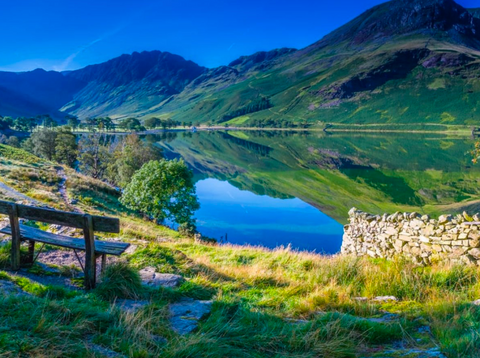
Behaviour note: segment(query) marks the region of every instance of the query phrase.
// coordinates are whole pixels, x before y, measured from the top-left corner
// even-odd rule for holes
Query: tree
[[[49,128],[42,128],[32,133],[30,138],[31,140],[32,150],[35,155],[45,158],[49,160],[53,160],[55,155],[56,138],[58,133],[54,130]]]
[[[141,131],[145,130],[145,127],[143,127],[138,119],[134,118],[128,118],[123,120],[122,120],[119,125],[119,127],[125,129],[123,130],[136,131]]]
[[[190,224],[194,224],[193,214],[200,206],[195,192],[195,188],[192,171],[187,167],[183,160],[175,160],[169,161],[163,159],[159,161],[151,161],[143,166],[140,170],[136,172],[131,181],[126,188],[121,198],[121,202],[129,208],[133,210],[137,210],[159,221],[171,220],[180,225]]]
[[[135,134],[131,134],[119,141],[113,151],[113,156],[108,168],[107,176],[110,181],[121,187],[125,187],[130,181],[134,174],[146,163],[150,161],[160,159],[161,155],[160,149],[156,148],[152,143],[144,142]]]
[[[65,118],[67,121],[68,126],[72,128],[74,130],[78,128],[80,123],[80,121],[77,116],[71,115],[66,115]]]
[[[78,151],[78,147],[75,135],[72,133],[71,128],[67,127],[63,128],[59,131],[55,140],[55,160],[60,163],[65,164],[73,168],[77,159]]]
[[[13,120],[9,117],[4,117],[0,116],[0,130],[6,130],[10,129],[13,125]]]
[[[8,145],[16,148],[20,148],[20,141],[18,137],[14,136],[11,136],[7,139],[6,144]]]
[[[79,142],[79,155],[78,157],[81,171],[85,174],[97,179],[103,178],[104,174],[107,169],[108,165],[112,158],[112,156],[106,144],[106,138],[98,134],[94,133],[81,138]]]
[[[22,131],[29,132],[33,131],[34,128],[37,127],[37,122],[35,118],[21,117],[17,117],[13,122],[13,128],[18,131]]]
[[[149,129],[153,129],[158,127],[161,125],[161,121],[160,119],[155,117],[153,117],[146,119],[144,122],[144,126]]]
[[[53,128],[59,125],[58,124],[49,114],[43,114],[45,115],[41,115],[37,116],[37,120],[41,123],[42,123],[42,126],[48,128]]]

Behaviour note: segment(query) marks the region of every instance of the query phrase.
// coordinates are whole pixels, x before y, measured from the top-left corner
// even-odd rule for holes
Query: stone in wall
[[[397,212],[393,214],[374,215],[352,208],[349,212],[349,224],[345,226],[341,253],[346,254],[391,259],[399,256],[403,256],[420,265],[428,265],[439,262],[462,263],[480,265],[480,214],[470,216],[465,212],[461,215],[442,215],[437,219],[433,219],[429,216],[416,213],[403,213]]]

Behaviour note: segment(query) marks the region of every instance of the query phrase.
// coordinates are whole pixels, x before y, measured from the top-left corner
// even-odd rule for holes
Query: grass
[[[0,355],[8,357],[102,357],[94,347],[99,346],[132,357],[159,357],[174,358],[199,357],[222,358],[226,356],[254,358],[267,357],[337,357],[382,356],[399,341],[416,348],[439,346],[447,357],[478,357],[480,353],[480,308],[470,303],[480,297],[480,267],[437,265],[430,267],[418,267],[401,259],[390,261],[338,256],[325,256],[286,249],[269,250],[253,247],[206,245],[184,237],[169,228],[156,225],[122,208],[118,201],[118,193],[107,185],[70,172],[67,187],[72,197],[90,197],[92,206],[80,201],[78,207],[89,212],[121,217],[121,238],[139,246],[135,252],[124,256],[125,261],[107,267],[101,282],[93,292],[72,291],[62,287],[41,284],[5,271],[0,271],[0,280],[12,281],[30,296],[17,296],[0,293]],[[188,336],[178,336],[170,325],[168,304],[187,298],[214,301],[212,313],[200,323],[198,330]],[[161,289],[143,288],[140,283],[137,271],[148,266],[159,272],[181,274],[186,280],[177,288]],[[396,171],[423,189],[433,178],[438,182],[459,180],[454,175],[435,170],[435,157],[429,164],[430,171],[410,177],[404,172]],[[126,312],[117,308],[114,303],[119,298],[141,299],[151,303],[135,312]],[[397,142],[384,139],[378,143],[356,141],[356,153],[371,151],[371,146],[392,146]],[[310,162],[309,158],[297,157],[300,150],[288,149],[291,156],[278,157],[277,163]],[[39,178],[39,171],[34,171],[35,175],[24,175],[23,186],[38,182],[47,187],[48,180]],[[397,297],[398,301],[387,302],[359,301],[357,297],[391,296]],[[304,178],[297,170],[282,170],[285,183]],[[0,247],[0,267],[5,268],[9,260],[9,245]],[[463,147],[447,138],[440,143],[451,151],[462,151]],[[370,319],[382,317],[385,312],[398,314],[398,319],[388,322],[377,322]],[[327,172],[308,171],[317,184],[327,177]],[[418,328],[428,325],[433,336],[419,335]],[[11,160],[12,167],[27,167],[29,174],[33,167]],[[388,176],[398,163],[394,161],[381,174]],[[309,137],[299,137],[305,147],[312,147]],[[416,151],[414,144],[405,142],[402,146],[410,151]],[[337,173],[326,183],[339,182]],[[248,139],[266,143],[252,134]],[[328,145],[335,151],[334,140]],[[419,160],[415,165],[425,165]]]
[[[480,320],[480,308],[469,303],[480,296],[480,268],[457,266],[417,267],[401,259],[394,261],[374,260],[337,256],[329,257],[281,249],[272,251],[251,247],[201,245],[189,239],[177,239],[161,243],[153,242],[127,257],[129,265],[123,263],[107,268],[103,283],[90,294],[46,287],[2,273],[0,278],[12,280],[31,293],[31,297],[2,297],[0,319],[8,331],[1,331],[13,356],[17,354],[41,356],[80,356],[94,353],[82,337],[89,337],[91,342],[132,357],[354,357],[371,350],[387,348],[396,341],[403,340],[415,347],[438,345],[448,357],[477,357],[480,352],[480,338],[476,334]],[[183,297],[214,300],[213,311],[195,333],[182,337],[173,332],[168,322],[168,303],[177,301]],[[135,269],[150,266],[183,275],[187,281],[176,289],[141,289]],[[119,297],[147,299],[152,303],[136,313],[121,312],[108,303]],[[373,297],[393,294],[399,301],[386,303],[362,302],[353,299],[358,296]],[[431,326],[433,337],[425,342],[412,340],[420,326]],[[399,320],[384,323],[371,321],[365,318],[381,316],[383,311],[399,314]],[[35,307],[27,320],[23,317],[23,307]],[[13,304],[20,308],[13,312]],[[71,335],[66,335],[67,328],[71,330]],[[166,342],[157,337],[167,338]]]
[[[24,150],[16,148],[6,145],[0,144],[0,157],[7,159],[23,162],[29,164],[40,164],[45,161],[36,156]]]
[[[101,281],[95,291],[99,295],[104,299],[112,301],[118,298],[133,299],[137,299],[141,297],[143,292],[142,282],[139,273],[128,265],[128,263],[121,261],[114,263],[107,266],[101,276]]]

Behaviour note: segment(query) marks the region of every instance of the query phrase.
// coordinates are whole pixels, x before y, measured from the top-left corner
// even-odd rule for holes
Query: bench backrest
[[[18,218],[20,218],[53,224],[83,229],[85,225],[85,215],[76,213],[66,212],[49,209],[28,206],[4,201],[0,201],[0,214],[8,215],[11,211],[12,206],[16,205]],[[93,227],[93,231],[111,233],[120,233],[120,223],[119,219],[99,216],[91,216]]]

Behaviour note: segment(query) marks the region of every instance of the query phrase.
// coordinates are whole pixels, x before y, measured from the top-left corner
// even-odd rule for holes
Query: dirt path
[[[69,211],[79,213],[83,213],[83,211],[77,208],[73,205],[72,205],[68,196],[66,185],[67,179],[68,179],[63,168],[61,167],[56,167],[57,173],[57,174],[61,179],[59,183],[59,192],[63,200]]]
[[[4,193],[7,196],[15,200],[20,201],[27,201],[35,204],[36,205],[44,205],[38,201],[23,194],[9,186],[2,182],[0,182],[0,191]]]

